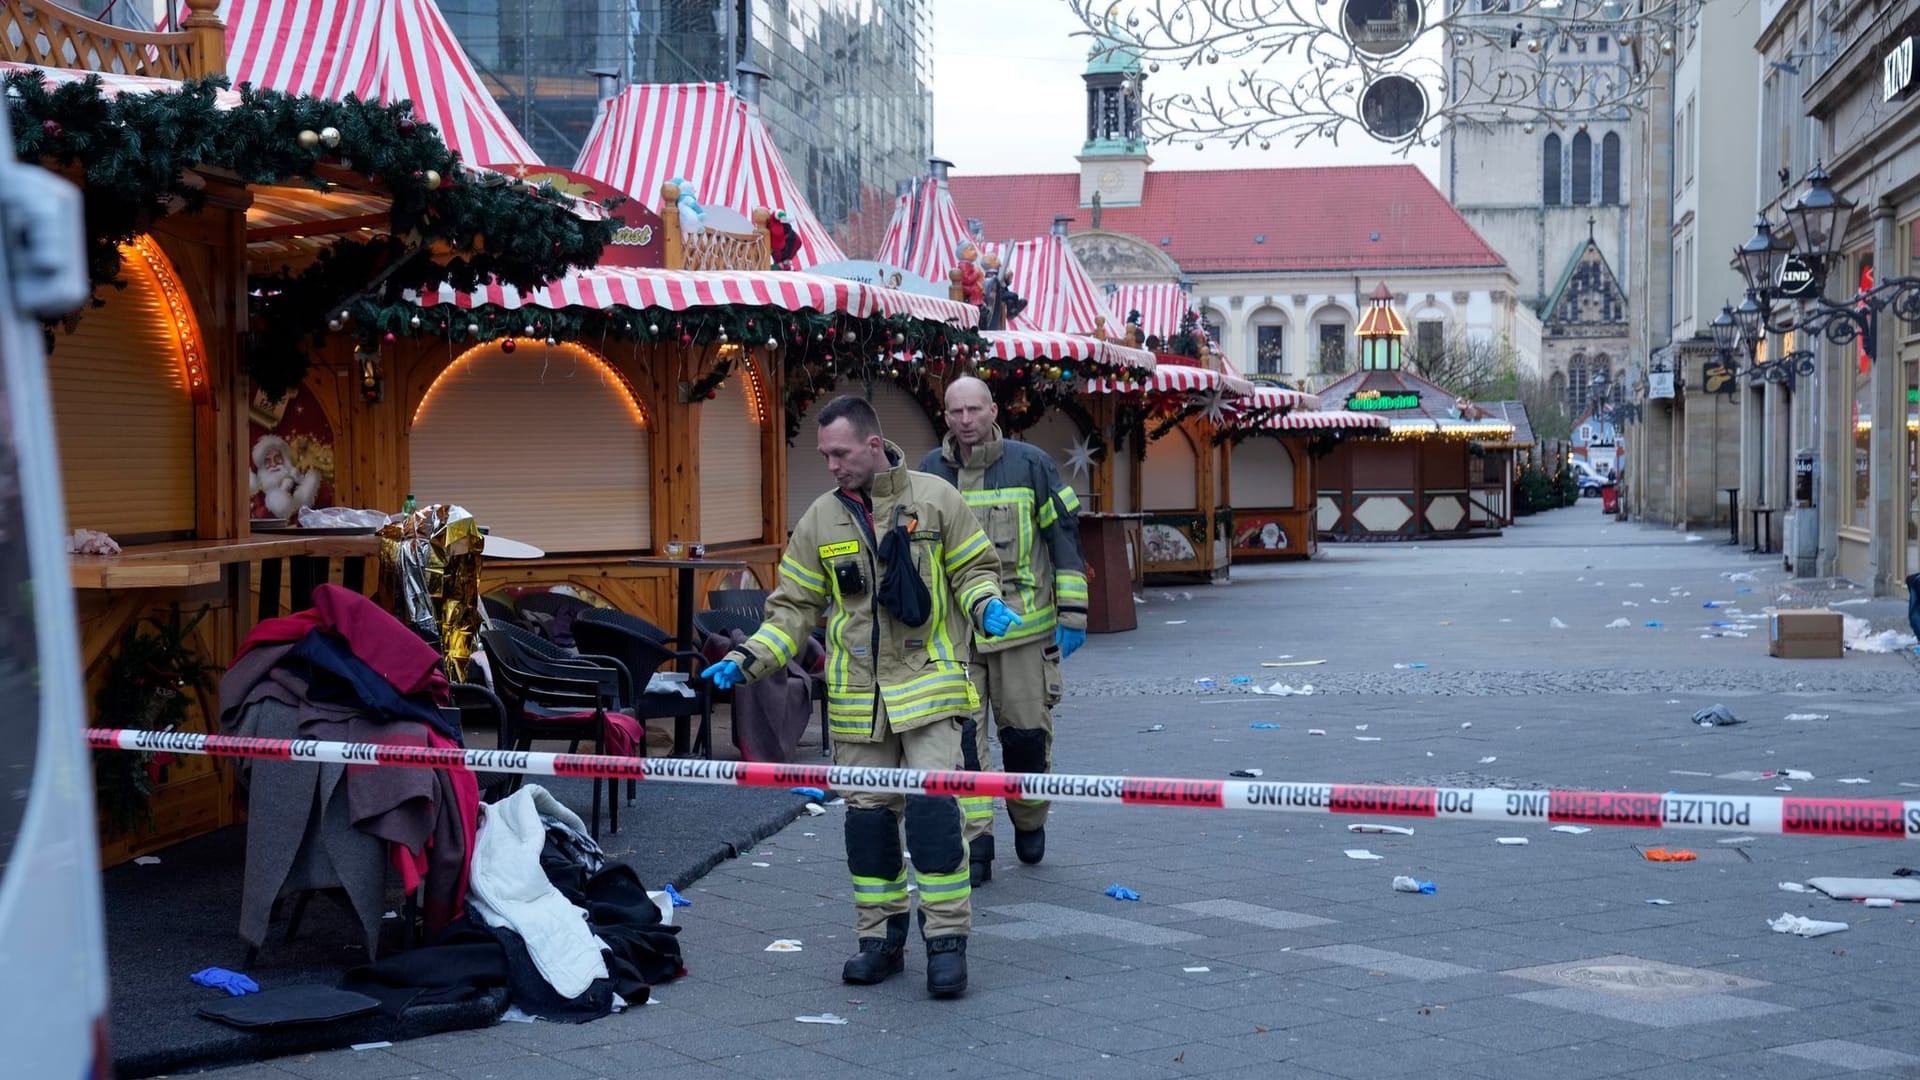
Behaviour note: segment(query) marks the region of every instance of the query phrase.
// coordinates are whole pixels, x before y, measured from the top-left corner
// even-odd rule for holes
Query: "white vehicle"
[[[1585,460],[1577,458],[1569,458],[1569,467],[1573,469],[1581,497],[1598,497],[1601,487],[1612,481],[1603,473],[1597,470]]]
[[[79,660],[78,634],[64,539],[65,513],[40,320],[77,310],[91,295],[83,247],[81,198],[74,186],[44,170],[15,162],[6,108],[0,108],[0,702],[0,903],[0,1046],[6,1047],[4,1075],[67,1080],[111,1075],[106,1034],[108,991],[92,773],[83,733],[88,719]]]

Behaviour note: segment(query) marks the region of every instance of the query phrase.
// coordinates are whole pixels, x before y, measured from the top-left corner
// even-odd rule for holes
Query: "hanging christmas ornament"
[[[439,172],[435,170],[427,170],[424,174],[423,179],[427,190],[436,190],[441,186],[443,178]]]
[[[337,332],[342,331],[343,325],[338,319],[330,319],[327,324],[328,331]]]
[[[548,336],[545,340],[545,344],[550,348],[558,346],[558,339],[552,336]]]
[[[509,337],[502,340],[501,345],[502,352],[511,353],[517,349],[517,341],[513,338]]]
[[[658,336],[662,330],[658,323],[650,323],[648,329],[650,336]]]
[[[478,336],[480,329],[479,325],[475,322],[468,322],[466,329],[466,333],[470,336]]]
[[[396,125],[397,130],[401,135],[408,136],[415,134],[417,127],[416,121],[410,117],[403,116],[398,121]]]
[[[60,138],[64,133],[64,127],[57,120],[47,119],[42,122],[42,133],[49,138]]]
[[[524,330],[524,336],[533,337],[536,333],[536,327],[529,323]]]
[[[297,140],[302,147],[308,149],[313,149],[320,145],[321,138],[320,134],[312,130],[301,130],[297,136]]]
[[[775,350],[778,346],[778,341],[772,337],[766,338],[765,347],[769,350]]]
[[[329,126],[322,129],[319,133],[319,139],[325,146],[331,149],[339,146],[342,138],[341,134],[337,128]]]
[[[394,343],[397,339],[397,335],[393,332],[389,331],[383,335],[383,340],[389,344]]]
[[[409,324],[411,329],[417,330],[421,328],[422,321],[417,314],[409,319]]]

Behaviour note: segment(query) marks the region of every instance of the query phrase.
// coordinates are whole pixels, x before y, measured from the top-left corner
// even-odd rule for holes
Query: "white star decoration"
[[[1069,451],[1066,463],[1067,468],[1084,478],[1088,476],[1097,456],[1101,451],[1084,436],[1076,439]]]
[[[1216,387],[1203,399],[1201,413],[1207,421],[1216,425],[1223,423],[1227,406],[1224,387]]]

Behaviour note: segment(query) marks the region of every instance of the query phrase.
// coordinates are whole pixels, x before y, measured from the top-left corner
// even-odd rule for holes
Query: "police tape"
[[[832,765],[809,765],[471,749],[113,729],[87,729],[91,748],[340,764],[462,769],[476,772],[771,787],[801,786],[889,793],[970,796],[1152,806],[1581,825],[1687,829],[1864,838],[1920,839],[1920,801],[1655,793],[1445,788],[1412,786],[928,770]]]

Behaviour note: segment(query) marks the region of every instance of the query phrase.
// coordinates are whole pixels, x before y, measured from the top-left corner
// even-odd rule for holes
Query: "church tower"
[[[1102,206],[1138,206],[1142,202],[1146,172],[1152,161],[1142,129],[1141,90],[1144,77],[1138,53],[1122,44],[1095,43],[1083,76],[1087,94],[1086,138],[1077,160],[1080,164],[1079,205],[1091,207],[1097,195]]]

